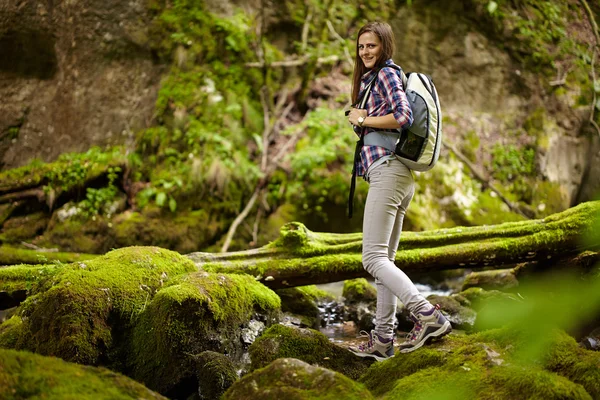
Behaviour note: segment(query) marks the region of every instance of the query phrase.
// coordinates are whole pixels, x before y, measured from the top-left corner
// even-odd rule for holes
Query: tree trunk
[[[504,268],[508,265],[534,261],[545,261],[574,255],[586,250],[596,251],[600,249],[600,201],[586,203],[540,220],[507,223],[493,226],[461,227],[421,232],[403,232],[395,264],[407,274],[462,268],[476,269],[486,267]],[[195,252],[188,255],[197,265],[207,271],[230,273],[244,273],[252,275],[272,289],[330,282],[368,276],[361,263],[362,234],[336,234],[311,232],[301,223],[290,223],[282,227],[280,237],[274,242],[259,249],[219,254]]]

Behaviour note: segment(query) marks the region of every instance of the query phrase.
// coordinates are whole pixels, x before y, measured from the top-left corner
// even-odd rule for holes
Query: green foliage
[[[144,208],[153,198],[155,203],[159,208],[168,207],[171,212],[175,212],[177,208],[177,202],[175,199],[174,194],[177,189],[181,188],[183,184],[180,178],[177,176],[170,180],[164,180],[162,179],[155,183],[155,186],[151,186],[140,191],[137,196],[139,207]]]
[[[518,148],[513,145],[509,145],[495,144],[491,150],[492,158],[492,165],[493,177],[503,183],[509,193],[513,194],[517,199],[525,202],[531,204],[533,193],[533,187],[532,183],[536,173],[535,158],[536,152],[534,148]]]
[[[492,165],[495,177],[504,181],[512,181],[519,176],[532,176],[535,172],[535,149],[531,148],[520,149],[513,145],[506,145],[496,144],[492,149]]]
[[[491,1],[485,0],[472,0],[472,2],[486,10],[482,17],[489,19],[486,28],[491,29],[501,37],[509,35],[503,44],[512,55],[526,64],[535,71],[552,73],[557,62],[578,57],[586,52],[585,45],[576,42],[567,32],[568,26],[573,18],[571,8],[568,2],[557,2],[546,0],[524,0],[517,3],[506,0]]]
[[[115,184],[115,181],[118,177],[121,171],[121,167],[109,167],[107,176],[109,181],[107,187],[97,189],[91,188],[86,188],[86,199],[79,203],[80,208],[85,216],[91,217],[105,213],[109,213],[107,206],[116,199],[119,190]]]
[[[289,178],[288,199],[293,199],[301,205],[302,214],[320,218],[326,221],[332,214],[324,207],[339,208],[345,211],[350,180],[349,175],[352,168],[354,143],[357,138],[341,112],[333,113],[329,109],[317,108],[306,115],[304,123],[307,134],[298,143],[295,151],[290,157],[291,173]]]
[[[48,183],[44,186],[45,191],[56,190],[66,191],[80,186],[89,178],[98,174],[103,166],[117,164],[123,160],[123,148],[117,147],[107,150],[103,150],[98,147],[93,147],[83,153],[64,153],[54,162],[49,164],[45,164],[43,179]]]

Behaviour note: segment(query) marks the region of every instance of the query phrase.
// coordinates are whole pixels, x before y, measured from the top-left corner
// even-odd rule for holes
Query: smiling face
[[[382,44],[380,39],[375,33],[371,32],[365,32],[359,37],[358,44],[358,53],[366,68],[369,69],[373,68],[376,64],[382,52]]]

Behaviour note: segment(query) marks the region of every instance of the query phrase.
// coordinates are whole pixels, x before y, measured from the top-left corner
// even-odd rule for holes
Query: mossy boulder
[[[114,400],[139,399],[165,399],[164,397],[148,389],[141,384],[127,377],[104,368],[89,367],[67,362],[53,357],[46,357],[22,351],[0,349],[0,398],[7,400],[30,399],[67,399]]]
[[[307,327],[317,329],[320,327],[320,311],[318,307],[320,303],[335,301],[335,297],[331,294],[312,285],[275,290],[281,301],[281,308],[282,312],[289,313],[294,317],[298,318],[302,327]]]
[[[257,318],[265,327],[278,320],[280,301],[277,295],[250,276],[206,273],[198,270],[191,260],[175,252],[154,247],[132,247],[116,250],[89,261],[49,266],[14,266],[0,269],[0,291],[23,286],[28,287],[29,295],[12,318],[0,325],[0,344],[17,349],[23,349],[84,364],[103,365],[124,373],[162,393],[181,390],[190,390],[189,380],[196,384],[197,366],[193,356],[208,350],[240,357],[245,345],[241,338],[243,329]]]
[[[465,298],[459,295],[444,296],[436,295],[431,295],[426,298],[430,303],[439,305],[442,312],[451,323],[454,328],[469,330],[475,325],[477,314],[470,306],[470,302]]]
[[[169,286],[162,289],[149,301],[143,313],[140,314],[129,338],[126,358],[128,375],[154,389],[171,396],[173,390],[178,391],[177,383],[196,379],[196,362],[193,355],[209,350],[228,355],[235,359],[241,359],[245,345],[241,339],[243,330],[253,318],[261,320],[265,327],[277,321],[280,308],[280,300],[276,294],[247,275],[230,275],[199,272],[179,277]]]
[[[201,352],[196,358],[197,366],[197,376],[199,384],[198,389],[199,398],[208,400],[220,398],[223,394],[238,378],[235,367],[231,360],[226,356],[222,354],[210,351]]]
[[[392,359],[373,364],[359,380],[378,398],[395,399],[410,399],[437,398],[443,393],[445,398],[469,398],[478,399],[501,398],[586,399],[599,398],[597,394],[600,354],[579,348],[574,340],[561,331],[547,332],[544,352],[533,355],[529,352],[527,334],[514,326],[465,336],[450,335],[443,340],[408,354],[397,353]]]
[[[310,364],[317,365],[339,372],[353,379],[360,377],[374,360],[357,357],[347,350],[330,342],[326,336],[319,332],[310,329],[294,328],[281,325],[273,325],[249,347],[251,362],[250,371],[262,368],[278,358],[297,358]]]
[[[15,347],[46,355],[54,355],[69,361],[95,365],[103,362],[113,348],[113,329],[125,330],[134,323],[138,315],[143,311],[148,300],[175,276],[197,270],[191,262],[177,253],[157,248],[134,247],[112,251],[104,256],[82,262],[58,266],[50,273],[41,278],[38,287],[33,287],[27,300],[22,303],[18,314],[22,321],[21,333]],[[1,269],[0,277],[20,272],[24,268],[19,266]],[[28,271],[23,271],[25,278]]]
[[[519,283],[516,277],[513,269],[502,269],[498,270],[472,272],[466,276],[463,283],[462,290],[465,290],[472,287],[479,287],[486,290],[508,290],[513,289],[519,286]]]
[[[324,400],[368,400],[373,398],[369,391],[362,385],[339,373],[292,358],[282,358],[274,361],[267,366],[245,376],[231,387],[224,395],[224,400],[240,400],[249,399],[280,400],[284,398],[303,400],[315,399]]]
[[[358,278],[344,281],[342,296],[345,298],[344,311],[344,318],[345,320],[354,322],[359,330],[371,331],[375,326],[374,324],[376,309],[377,290],[364,278]]]
[[[377,292],[375,288],[364,278],[356,278],[358,279],[346,280],[344,283],[343,291],[342,295],[346,300],[347,303],[356,303],[361,302],[370,303],[377,300]]]

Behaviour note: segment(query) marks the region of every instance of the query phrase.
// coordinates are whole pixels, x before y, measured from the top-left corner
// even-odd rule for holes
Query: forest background
[[[357,29],[368,20],[385,20],[393,26],[397,39],[396,62],[406,70],[429,73],[437,86],[442,103],[445,146],[435,170],[416,175],[417,191],[404,230],[420,231],[446,227],[484,225],[543,217],[594,198],[600,188],[600,82],[597,76],[600,4],[581,1],[402,1],[376,0],[349,3],[336,0],[284,1],[137,0],[130,2],[84,0],[72,2],[9,1],[0,6],[0,97],[0,236],[4,257],[20,248],[57,248],[63,251],[102,254],[113,248],[135,245],[155,245],[181,252],[238,250],[261,246],[275,239],[284,223],[298,220],[314,231],[359,232],[367,184],[359,181],[354,219],[345,216],[355,138],[343,111],[348,108]]]

